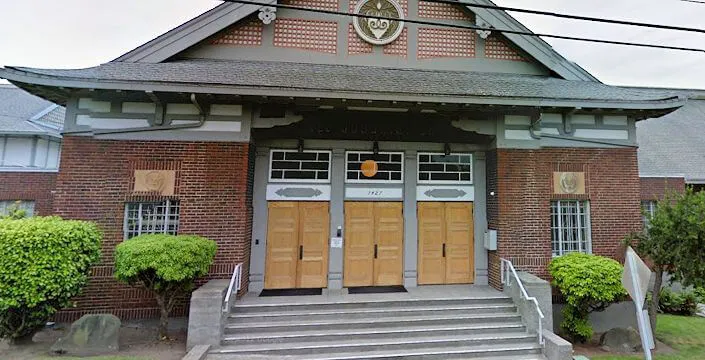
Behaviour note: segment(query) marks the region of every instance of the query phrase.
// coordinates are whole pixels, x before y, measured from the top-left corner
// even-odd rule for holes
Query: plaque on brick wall
[[[553,184],[554,194],[573,194],[580,195],[585,194],[585,172],[553,172]]]
[[[134,175],[135,180],[133,192],[143,192],[156,193],[162,195],[169,196],[174,195],[175,187],[175,170],[135,170]]]

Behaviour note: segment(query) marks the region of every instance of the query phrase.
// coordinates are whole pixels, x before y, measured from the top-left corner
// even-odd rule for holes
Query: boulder
[[[607,351],[621,353],[628,353],[641,352],[642,350],[641,339],[638,331],[631,327],[626,328],[614,328],[602,334],[600,338],[600,346]]]
[[[65,336],[58,339],[50,348],[50,352],[57,354],[67,354],[79,356],[86,356],[117,352],[118,350],[119,333],[121,325],[119,318],[110,314],[90,314],[83,316],[72,324],[69,333]]]

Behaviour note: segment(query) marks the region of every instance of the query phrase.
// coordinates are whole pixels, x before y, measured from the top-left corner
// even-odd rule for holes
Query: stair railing
[[[225,298],[224,298],[222,311],[225,313],[230,311],[231,306],[231,298],[233,298],[233,289],[236,295],[241,289],[241,285],[242,271],[243,264],[239,262],[235,267],[232,275],[230,281]]]
[[[543,323],[544,315],[539,305],[538,300],[534,297],[530,297],[524,287],[511,261],[501,258],[501,283],[505,286],[512,286],[512,280],[514,280],[520,289],[520,297],[523,299],[534,303],[536,312],[538,313],[538,336],[540,345],[544,345],[545,343],[543,335]]]

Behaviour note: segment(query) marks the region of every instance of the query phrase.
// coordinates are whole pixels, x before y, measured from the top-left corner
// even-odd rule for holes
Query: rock
[[[628,328],[614,328],[604,333],[600,338],[600,346],[605,350],[610,352],[625,353],[641,352],[642,350],[641,339],[639,333],[634,328],[630,327]]]
[[[72,324],[68,335],[57,340],[50,348],[50,352],[57,354],[67,354],[79,356],[86,356],[117,352],[118,350],[119,331],[121,326],[121,321],[116,316],[108,314],[91,314],[83,316]]]
[[[697,311],[696,315],[701,317],[705,317],[705,304],[698,304],[697,307]]]

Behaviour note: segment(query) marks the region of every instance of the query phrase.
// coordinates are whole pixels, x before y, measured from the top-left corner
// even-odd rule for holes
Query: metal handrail
[[[511,272],[515,281],[519,286],[521,297],[526,300],[534,303],[536,311],[539,315],[538,324],[538,332],[539,342],[542,347],[545,343],[543,335],[543,323],[544,315],[540,308],[538,301],[535,297],[530,297],[524,287],[511,261],[501,258],[501,284],[507,286],[511,286],[511,278],[509,273]]]
[[[242,266],[243,266],[242,262],[236,265],[232,274],[227,292],[223,302],[223,312],[228,312],[231,308],[230,304],[230,300],[233,293],[233,289],[235,289],[235,293],[239,292],[241,288]]]

